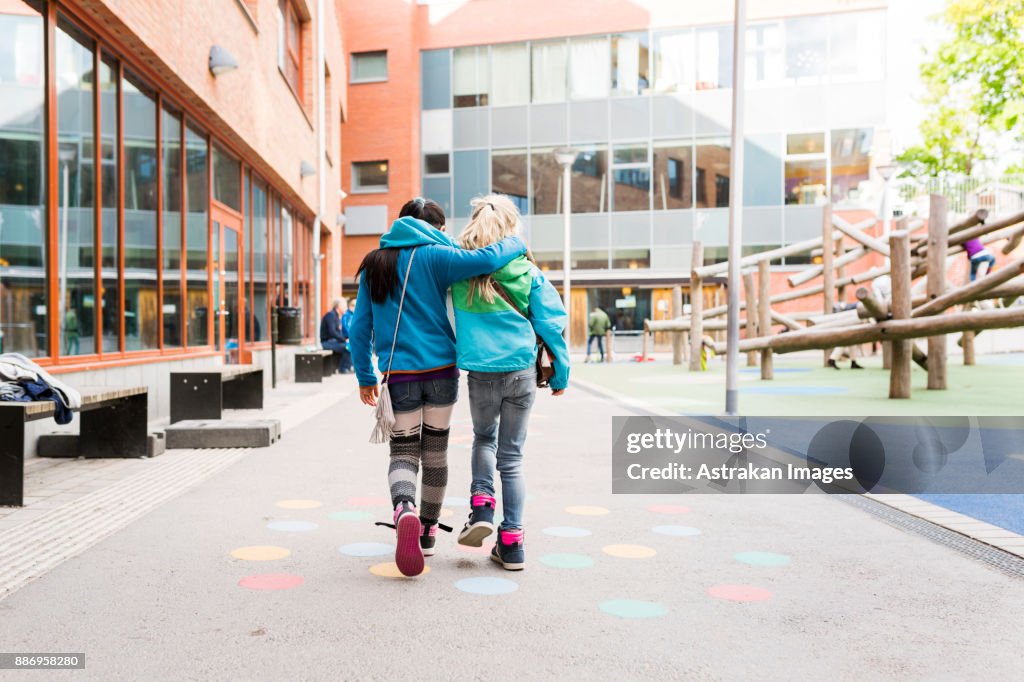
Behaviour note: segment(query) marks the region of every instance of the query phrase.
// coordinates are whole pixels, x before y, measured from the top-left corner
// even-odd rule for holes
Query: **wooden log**
[[[702,367],[703,319],[703,290],[702,279],[696,271],[703,263],[703,246],[701,241],[694,241],[692,249],[692,256],[690,288],[691,321],[689,371],[701,371]]]
[[[927,354],[920,348],[916,342],[910,341],[911,354],[913,362],[922,368],[923,370],[927,371],[928,367],[927,359]]]
[[[740,268],[754,266],[761,260],[771,261],[783,257],[806,252],[822,245],[823,240],[819,237],[798,242],[782,247],[749,255],[740,259]],[[725,273],[728,268],[728,261],[700,267],[696,272],[703,279]],[[835,232],[833,239],[838,238],[842,233]]]
[[[648,354],[648,348],[650,332],[648,324],[649,320],[644,320],[642,339],[642,345],[641,360],[644,364],[647,362]]]
[[[833,259],[834,255],[834,233],[832,228],[833,222],[831,205],[826,205],[823,209],[822,238],[823,298],[823,313],[827,315],[833,312],[835,301],[835,276]],[[823,366],[828,367],[831,353],[831,349],[825,349],[823,356]]]
[[[888,341],[881,342],[882,354],[882,366],[883,370],[891,370],[891,362],[892,344]]]
[[[971,330],[966,330],[962,335],[960,341],[963,351],[963,364],[966,366],[972,366],[976,364],[975,349],[975,332]]]
[[[979,271],[979,277],[969,284],[932,298],[912,311],[912,317],[922,317],[937,314],[958,304],[973,300],[974,296],[1008,282],[1024,272],[1024,257],[1011,263],[991,274],[986,275]],[[932,296],[931,288],[928,297]]]
[[[933,193],[930,198],[929,220],[927,292],[929,297],[933,302],[944,295],[946,287],[946,253],[948,249],[948,203],[946,197]],[[947,341],[944,335],[933,335],[928,337],[928,379],[927,386],[929,390],[945,390],[947,386]],[[959,234],[965,234],[976,228],[969,228]]]
[[[770,266],[768,261],[761,261],[758,265],[758,282],[759,290],[757,299],[759,311],[759,330],[762,335],[767,335],[771,333],[770,293],[771,289]],[[761,380],[773,380],[773,355],[771,349],[761,349]]]
[[[1024,236],[1024,225],[1022,227],[1010,235],[1007,242],[1002,249],[1003,254],[1008,255],[1018,248]]]
[[[777,312],[773,310],[770,310],[770,314],[772,321],[785,326],[790,330],[800,330],[807,328],[791,317]]]
[[[614,335],[612,330],[607,330],[605,336],[605,343],[606,347],[605,358],[605,363],[611,363],[613,358]]]
[[[911,309],[911,286],[909,236],[907,232],[899,229],[890,234],[890,255],[892,272],[891,281],[891,305],[892,321],[904,321],[910,317]],[[911,351],[910,342],[905,340],[891,340],[889,399],[907,399],[911,397]],[[898,228],[905,222],[900,221]]]
[[[1024,222],[1024,211],[997,222],[978,224],[959,231],[955,234],[950,234],[947,241],[947,248],[961,245],[966,242],[1015,225]],[[932,248],[930,243],[920,243],[915,250],[916,255],[924,255]]]
[[[673,331],[671,335],[672,357],[672,361],[673,365],[681,365],[683,360],[682,347],[682,336],[681,331]],[[682,291],[681,286],[673,286],[672,293],[671,306],[673,319],[681,317],[683,313],[682,300]]]
[[[743,275],[744,294],[747,312],[746,338],[754,338],[758,336],[756,317],[756,296],[753,277],[752,273],[746,271]],[[747,367],[753,367],[757,365],[756,354],[753,350],[747,353]]]
[[[862,319],[873,318],[877,321],[883,321],[889,317],[888,305],[879,301],[867,288],[862,287],[857,289],[856,296],[859,302],[858,307],[858,317]],[[865,314],[861,314],[861,306],[863,306]]]
[[[821,264],[810,266],[799,272],[789,277],[787,281],[791,287],[794,287],[807,282],[821,275],[823,271]],[[864,255],[867,250],[861,245],[849,250],[834,261],[834,266],[839,267],[851,264],[856,261]]]
[[[975,212],[959,222],[950,227],[949,234],[951,235],[971,227],[984,223],[987,219],[989,215],[989,211],[984,208],[978,208]]]
[[[688,317],[679,318],[664,320],[646,320],[651,332],[687,332],[691,331],[692,325],[692,320]],[[704,320],[701,327],[705,331],[721,331],[727,329],[727,322],[723,320]],[[746,318],[740,318],[741,326],[746,324]]]
[[[856,226],[851,225],[838,216],[835,216],[832,223],[835,227],[846,235],[868,248],[889,258],[889,247],[879,240],[867,234]]]

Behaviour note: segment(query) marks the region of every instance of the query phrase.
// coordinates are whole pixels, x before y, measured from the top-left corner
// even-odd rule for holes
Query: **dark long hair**
[[[378,248],[366,254],[356,274],[357,280],[364,272],[371,300],[377,303],[382,303],[392,296],[399,284],[399,276],[397,268],[399,249],[389,248]],[[443,230],[446,222],[444,211],[438,203],[432,200],[417,197],[404,204],[400,212],[400,217],[411,217],[423,220],[437,229]]]

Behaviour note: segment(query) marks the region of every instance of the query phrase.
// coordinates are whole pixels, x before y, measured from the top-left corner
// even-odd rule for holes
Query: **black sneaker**
[[[458,538],[458,543],[465,546],[482,547],[484,539],[494,532],[495,527],[493,522],[496,502],[494,497],[483,495],[473,495],[471,499],[471,511],[468,519]]]
[[[436,537],[438,529],[448,532],[452,532],[453,528],[435,521],[426,521],[421,518],[421,522],[423,526],[423,530],[420,536],[420,545],[422,552],[425,557],[434,555],[436,542]]]
[[[525,566],[524,535],[521,529],[514,530],[501,530],[498,534],[498,539],[491,552],[491,559],[507,570],[523,570]]]

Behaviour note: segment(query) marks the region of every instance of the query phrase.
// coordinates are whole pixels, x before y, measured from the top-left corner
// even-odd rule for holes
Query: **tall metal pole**
[[[739,316],[739,291],[741,283],[740,263],[742,238],[743,158],[743,128],[746,0],[735,0],[733,45],[732,114],[730,161],[730,177],[728,248],[728,296],[726,374],[726,398],[725,413],[732,415],[738,414]],[[748,309],[747,314],[752,315],[755,311]]]
[[[317,0],[316,31],[316,39],[317,115],[318,191],[318,212],[313,232],[312,257],[314,296],[314,310],[313,319],[318,320],[323,313],[322,288],[322,269],[324,262],[320,255],[321,247],[321,225],[325,223],[326,203],[326,124],[326,107],[325,98],[326,83],[325,50],[324,39],[325,33],[324,0]],[[321,348],[319,333],[314,333],[314,342],[317,349]]]
[[[571,209],[571,163],[565,163],[563,167],[563,189],[562,196],[563,204],[562,208],[563,214],[564,243],[563,248],[563,302],[568,320],[566,331],[567,339],[571,339],[571,317],[570,313],[571,301],[571,229],[570,225]]]

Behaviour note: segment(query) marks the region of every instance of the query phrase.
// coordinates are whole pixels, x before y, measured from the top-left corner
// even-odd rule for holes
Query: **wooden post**
[[[769,335],[771,328],[771,314],[770,305],[771,285],[769,261],[763,260],[758,263],[759,290],[758,294],[759,330],[761,335]],[[773,380],[773,351],[769,348],[761,350],[761,380]],[[748,316],[752,316],[752,311],[748,311]]]
[[[750,339],[758,337],[757,322],[757,317],[756,296],[753,276],[751,272],[745,272],[742,277],[743,279],[746,314],[746,337]],[[757,365],[756,352],[751,351],[747,353],[747,367],[753,367]]]
[[[963,362],[965,366],[971,366],[975,365],[975,332],[970,330],[969,330],[962,333]]]
[[[892,292],[891,308],[893,320],[909,319],[911,311],[911,288],[910,265],[909,234],[901,229],[890,234],[890,245]],[[911,340],[895,340],[891,342],[891,365],[889,399],[905,399],[911,397]],[[902,228],[906,223],[901,220],[898,227]]]
[[[927,292],[929,300],[935,300],[946,291],[946,254],[948,247],[947,199],[943,196],[933,193],[930,198],[930,204],[928,228],[928,260]],[[928,381],[927,386],[929,390],[943,390],[947,388],[947,339],[944,335],[928,337]]]
[[[887,341],[881,341],[882,355],[882,366],[885,371],[891,369],[891,363],[892,349],[891,342]]]
[[[613,347],[613,343],[614,335],[613,331],[609,329],[606,333],[605,338],[606,347],[605,360],[606,363],[612,363]]]
[[[703,292],[702,279],[695,270],[703,265],[703,246],[701,241],[694,241],[692,251],[692,259],[690,283],[690,302],[691,310],[690,317],[691,323],[690,338],[689,371],[701,371],[702,362],[701,362],[703,335]]]
[[[831,205],[824,205],[823,209],[822,236],[823,312],[825,315],[832,313],[835,299],[834,247]],[[828,366],[831,349],[825,349],[823,356],[823,366]]]
[[[645,320],[644,323],[642,339],[642,345],[641,362],[646,364],[648,355],[648,344],[650,332],[648,326],[648,320]]]
[[[682,351],[682,333],[674,330],[671,334],[671,339],[673,359],[673,365],[681,365],[683,360]],[[677,319],[683,316],[682,295],[682,291],[681,286],[677,285],[672,288],[672,315],[673,319]]]

